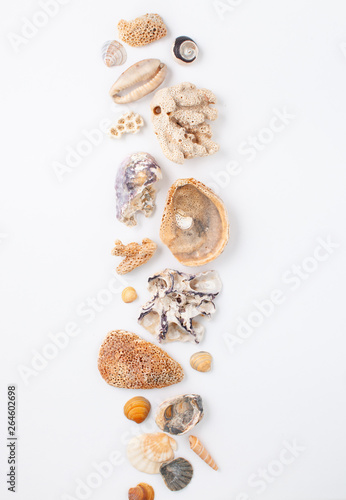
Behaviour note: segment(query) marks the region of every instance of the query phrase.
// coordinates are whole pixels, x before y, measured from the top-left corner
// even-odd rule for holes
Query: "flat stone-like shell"
[[[116,199],[116,218],[128,226],[133,226],[137,224],[135,216],[137,212],[142,212],[147,218],[153,213],[155,206],[155,200],[156,192],[154,184],[162,178],[161,169],[154,157],[147,153],[143,152],[137,152],[124,159],[118,168],[115,185]]]
[[[211,354],[205,351],[201,351],[194,354],[190,357],[190,363],[191,367],[197,371],[202,372],[206,372],[210,371],[211,368],[212,358]]]
[[[159,433],[143,434],[132,438],[129,442],[127,448],[127,456],[131,464],[138,470],[151,474],[158,474],[161,464],[174,458],[174,452],[177,448],[176,441],[172,438],[163,433],[157,432]]]
[[[121,330],[116,330],[108,333],[100,349],[98,361],[98,367],[101,375],[107,383],[115,387],[134,389],[149,389],[165,387],[180,382],[184,376],[183,368],[172,358],[167,353],[157,346],[142,339],[133,333]]]
[[[167,487],[172,491],[178,491],[186,487],[190,482],[192,478],[193,474],[193,468],[190,462],[183,458],[178,458],[170,462],[165,463],[161,466],[159,471],[164,480]]]
[[[200,266],[212,261],[222,253],[229,239],[229,225],[226,209],[221,199],[208,187],[193,178],[187,179],[178,179],[171,187],[168,193],[160,228],[160,238],[168,247],[176,258],[183,264],[187,266]]]
[[[194,394],[186,394],[180,396],[174,397],[167,400],[160,404],[156,413],[155,422],[162,431],[167,432],[173,435],[181,435],[191,430],[203,417],[203,405],[201,396]]]

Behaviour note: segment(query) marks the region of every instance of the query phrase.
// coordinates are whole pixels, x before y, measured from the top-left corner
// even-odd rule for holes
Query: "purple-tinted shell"
[[[160,167],[152,155],[144,152],[139,152],[133,154],[125,159],[120,165],[117,173],[115,186],[116,196],[116,216],[118,220],[129,226],[133,226],[137,224],[135,217],[136,211],[142,211],[146,217],[150,216],[155,207],[155,191],[153,184],[162,178]]]

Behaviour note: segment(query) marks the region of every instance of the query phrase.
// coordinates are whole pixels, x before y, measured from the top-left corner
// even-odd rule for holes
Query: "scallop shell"
[[[190,38],[186,36],[178,36],[175,41],[172,48],[172,53],[174,58],[178,63],[183,64],[189,64],[193,62],[197,59],[198,53],[198,47],[196,43]]]
[[[131,488],[128,493],[128,499],[131,500],[154,500],[155,495],[154,490],[149,484],[145,483],[139,483],[135,488]]]
[[[212,261],[222,253],[229,239],[229,226],[227,213],[223,201],[209,188],[197,180],[191,178],[187,179],[178,179],[171,187],[168,193],[160,228],[160,239],[166,244],[178,261],[187,266],[200,266]]]
[[[193,354],[190,358],[190,363],[191,367],[197,371],[202,372],[207,372],[211,370],[212,357],[210,353],[205,351],[200,351]]]
[[[158,473],[162,463],[174,459],[174,452],[177,448],[176,441],[172,438],[163,433],[159,432],[158,433],[148,434],[144,434],[134,437],[129,441],[127,449],[127,456],[131,464],[137,469],[150,474],[154,474]]]
[[[110,94],[114,101],[119,104],[123,104],[135,101],[145,96],[156,89],[165,79],[167,71],[166,65],[157,59],[145,59],[131,66],[124,72],[120,76],[110,89]],[[138,86],[126,94],[120,96],[120,93],[131,88],[136,85]]]
[[[115,40],[111,40],[113,41],[108,41],[103,45],[102,50],[102,58],[106,66],[110,67],[115,66],[119,66],[125,63],[127,58],[126,50],[122,44]]]
[[[143,397],[134,397],[127,402],[124,407],[124,413],[127,418],[139,424],[143,422],[147,417],[150,411],[151,405],[147,399]]]
[[[160,404],[157,411],[155,419],[156,423],[160,429],[174,435],[180,435],[184,434],[193,428],[203,417],[203,405],[201,396],[194,394],[187,394],[175,397],[174,397],[167,400]]]
[[[170,462],[165,463],[161,466],[159,471],[167,487],[172,491],[177,491],[182,489],[186,487],[190,482],[192,478],[193,474],[193,468],[190,462],[183,458],[178,458]]]
[[[217,465],[209,453],[197,437],[191,435],[189,438],[190,446],[193,451],[212,468],[215,470],[219,470]]]

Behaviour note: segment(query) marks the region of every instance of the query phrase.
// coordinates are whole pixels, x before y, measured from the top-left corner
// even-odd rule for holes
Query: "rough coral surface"
[[[112,255],[125,257],[123,261],[120,263],[116,269],[116,272],[121,275],[125,274],[140,266],[149,261],[154,254],[156,250],[157,246],[153,241],[148,238],[143,239],[141,244],[134,242],[125,245],[119,240],[115,240],[115,246],[112,251]]]
[[[112,138],[116,138],[119,139],[125,133],[133,133],[131,134],[137,133],[144,124],[143,118],[137,113],[132,112],[128,112],[120,117],[115,125],[112,125],[108,131],[108,135]]]
[[[119,37],[124,42],[134,47],[142,46],[153,42],[167,35],[167,29],[161,17],[157,14],[152,13],[141,16],[132,21],[120,20],[118,24]]]
[[[152,119],[154,130],[165,156],[173,162],[181,164],[187,159],[211,155],[218,151],[219,147],[211,138],[212,134],[211,127],[205,120],[214,120],[218,117],[216,108],[209,106],[216,103],[216,98],[210,90],[204,89],[198,89],[191,83],[186,82],[157,91],[151,103]]]
[[[101,375],[108,384],[116,387],[138,389],[148,389],[165,387],[180,382],[184,376],[183,367],[159,347],[149,342],[130,332],[121,330],[116,330],[108,333],[100,349],[98,361],[98,367]]]

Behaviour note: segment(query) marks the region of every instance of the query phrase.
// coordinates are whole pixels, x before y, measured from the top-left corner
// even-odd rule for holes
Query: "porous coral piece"
[[[154,129],[164,154],[167,158],[176,163],[181,164],[187,159],[211,155],[218,151],[219,147],[211,138],[212,134],[210,125],[205,120],[215,120],[217,116],[217,109],[209,106],[216,103],[216,98],[210,90],[204,89],[198,89],[191,83],[185,82],[178,85],[157,91],[151,103],[152,119]]]
[[[115,387],[135,389],[149,389],[165,387],[178,383],[184,378],[184,374],[182,366],[172,358],[164,351],[159,347],[149,342],[130,332],[122,330],[116,330],[108,333],[100,349],[98,361],[98,367],[101,375],[107,383]]]
[[[170,269],[165,270],[148,278],[148,289],[152,295],[151,300],[142,307],[138,322],[158,339],[162,343],[177,341],[200,343],[204,334],[204,327],[195,319],[200,316],[210,317],[215,311],[214,299],[219,293],[222,286],[217,271],[210,271],[194,274],[189,274]]]
[[[124,133],[133,133],[131,134],[137,133],[144,124],[143,118],[137,113],[129,112],[124,114],[117,120],[116,124],[111,126],[108,132],[109,137],[120,139]]]
[[[112,251],[112,255],[125,257],[125,259],[120,263],[116,269],[116,272],[121,275],[123,275],[144,264],[149,261],[154,254],[156,250],[157,246],[153,241],[148,238],[143,239],[141,244],[134,242],[125,245],[119,240],[115,240],[115,246]]]
[[[132,21],[120,20],[118,24],[119,37],[123,41],[133,47],[139,47],[153,42],[167,35],[167,29],[161,17],[158,14],[152,13],[138,17]]]

